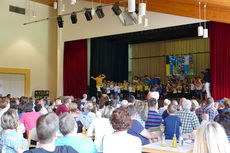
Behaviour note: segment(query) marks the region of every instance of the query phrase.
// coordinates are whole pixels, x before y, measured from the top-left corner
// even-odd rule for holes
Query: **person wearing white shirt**
[[[102,114],[102,118],[95,118],[92,122],[86,134],[91,137],[94,136],[95,138],[94,142],[96,146],[97,151],[98,153],[103,152],[103,138],[105,135],[112,134],[114,131],[109,120],[110,117],[113,111],[113,108],[110,106],[106,106],[103,110]]]
[[[130,113],[128,112],[128,108],[122,106],[113,111],[113,112],[110,118],[111,123],[113,128],[114,128],[115,132],[109,135],[107,135],[104,137],[103,144],[103,153],[141,153],[141,148],[142,148],[141,144],[141,140],[137,137],[131,135],[127,133],[128,129],[130,129],[132,124]]]

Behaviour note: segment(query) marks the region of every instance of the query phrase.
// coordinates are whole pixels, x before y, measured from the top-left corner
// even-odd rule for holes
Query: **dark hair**
[[[18,107],[18,113],[20,113],[25,112],[23,110],[24,104],[19,104]]]
[[[215,117],[214,120],[215,121],[222,125],[224,128],[228,136],[230,133],[230,114],[229,113],[227,114],[220,114]]]
[[[48,113],[48,114],[40,116],[37,121],[36,124],[36,128],[38,139],[40,143],[51,143],[54,139],[59,128],[59,120],[56,114],[52,113]]]
[[[135,106],[133,105],[128,105],[128,109],[131,116],[135,115],[137,112],[137,110]]]
[[[0,103],[0,108],[2,109],[6,108],[6,107],[8,103],[6,100],[2,100]]]
[[[122,131],[130,129],[132,124],[131,117],[127,107],[124,107],[122,106],[113,111],[112,115],[111,115],[110,119],[112,126],[113,127],[115,131]]]
[[[39,104],[38,104],[36,105],[35,105],[34,109],[37,113],[38,112],[42,109],[42,106]]]
[[[18,109],[18,104],[17,106],[16,101],[10,101],[10,108],[13,109]]]
[[[132,95],[130,95],[127,99],[128,102],[134,104],[135,102],[135,97]]]
[[[32,112],[33,110],[33,104],[29,103],[26,103],[23,107],[23,111],[26,112]]]
[[[70,114],[66,112],[62,114],[61,114],[59,118],[59,128],[61,132],[64,136],[72,132],[73,132],[75,124],[76,124],[76,121],[75,121],[73,116]]]
[[[230,100],[228,100],[224,102],[223,103],[225,107],[225,109],[230,108]]]
[[[156,107],[157,101],[155,98],[150,98],[148,101],[148,106],[151,107]]]

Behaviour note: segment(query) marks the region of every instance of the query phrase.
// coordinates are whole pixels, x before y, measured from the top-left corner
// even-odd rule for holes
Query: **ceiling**
[[[199,0],[146,0],[147,2],[147,9],[148,11],[157,12],[182,16],[196,18],[198,18],[198,4]],[[202,6],[202,10],[201,8],[202,14],[202,18],[203,16],[203,5],[205,1],[207,2],[207,20],[220,22],[229,23],[230,23],[230,0],[205,0],[201,0]],[[32,0],[34,1],[48,5],[52,6],[52,3],[57,0]],[[109,3],[113,3],[118,1],[120,0],[105,0],[101,2]],[[127,3],[122,3],[121,6],[127,6]],[[100,0],[93,0],[95,2],[100,2]],[[91,1],[92,0],[87,0],[87,1]]]

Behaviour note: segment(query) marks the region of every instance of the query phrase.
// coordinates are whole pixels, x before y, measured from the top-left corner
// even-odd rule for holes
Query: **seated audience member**
[[[165,118],[169,116],[168,110],[165,110],[162,115],[162,119],[165,120]],[[177,109],[178,112],[178,106],[179,108],[178,102],[176,100],[172,100],[172,103],[170,103],[176,105]]]
[[[78,116],[78,115],[82,113],[78,108],[78,105],[75,103],[70,103],[68,107],[70,113],[76,120]]]
[[[3,99],[0,103],[0,119],[2,115],[10,108],[10,103],[9,105],[6,99]],[[0,125],[1,127],[1,122]]]
[[[230,143],[230,113],[224,113],[226,114],[221,114],[217,115],[214,119],[214,121],[218,122],[221,126],[222,125],[225,130],[226,134],[227,134],[229,143]]]
[[[78,121],[82,121],[81,122],[85,127],[86,125],[86,129],[88,129],[93,120],[97,117],[96,116],[95,112],[92,111],[95,111],[93,103],[91,101],[87,101],[89,102],[85,103],[84,108],[84,112],[78,116],[76,120]]]
[[[160,97],[159,92],[155,91],[150,91],[147,96],[147,100],[152,99],[150,98],[155,98],[157,102],[159,98]]]
[[[131,120],[130,114],[127,107],[124,107],[122,106],[113,111],[113,112],[110,118],[111,124],[115,131],[113,134],[107,135],[104,137],[103,144],[103,153],[141,153],[141,140],[138,138],[127,133],[127,130],[131,128],[132,121]]]
[[[170,100],[166,99],[165,99],[163,103],[164,106],[159,109],[159,114],[161,114],[161,116],[166,109],[167,111],[168,105],[172,102]]]
[[[81,105],[83,105],[84,106],[87,101],[87,94],[83,94],[83,99],[81,99]]]
[[[157,111],[158,103],[156,99],[154,98],[152,98],[148,100],[148,110],[149,108],[147,120],[145,124],[145,128],[147,129],[153,127],[159,127],[161,123],[162,119],[161,113],[160,115]]]
[[[122,106],[128,106],[128,104],[129,104],[127,100],[122,100],[121,103]]]
[[[209,122],[209,115],[207,114],[202,114],[202,118],[201,125],[205,124],[205,123]]]
[[[63,114],[59,116],[59,126],[60,130],[63,135],[63,137],[60,137],[56,139],[55,144],[56,146],[60,146],[67,145],[73,147],[74,149],[80,153],[97,153],[95,145],[91,139],[89,138],[83,138],[83,137],[78,135],[77,133],[78,127],[76,122],[71,114],[67,113],[63,113]]]
[[[227,112],[230,112],[230,100],[227,100],[222,103],[223,107],[223,109],[220,109],[219,112],[221,114],[223,114]]]
[[[59,120],[57,115],[53,113],[48,113],[48,114],[40,116],[37,121],[36,129],[37,133],[37,136],[39,141],[38,145],[36,149],[32,149],[25,152],[26,153],[77,153],[76,149],[75,151],[71,146],[55,146],[55,140],[56,140],[59,127]]]
[[[35,112],[40,112],[41,114],[40,110],[41,112],[42,106],[39,104],[35,105],[34,108]]]
[[[13,109],[18,110],[19,100],[15,98],[13,98],[10,102],[10,108]]]
[[[70,97],[66,97],[65,99],[64,97],[63,103],[57,108],[56,113],[58,116],[62,114],[62,113],[69,112],[68,107],[68,106],[71,102],[71,98]]]
[[[179,117],[176,115],[177,111],[177,106],[173,104],[171,104],[168,106],[168,110],[169,116],[165,118],[164,124],[165,128],[165,131],[164,131],[166,139],[172,139],[175,132],[176,132],[177,139],[179,139],[179,128],[182,124]]]
[[[230,146],[228,142],[226,134],[224,130],[218,123],[214,122],[209,122],[205,124],[204,124],[199,128],[198,129],[195,137],[195,141],[193,151],[193,153],[229,153],[230,147]]]
[[[42,107],[40,111],[41,115],[47,114],[48,112],[49,111],[45,108],[45,104],[46,104],[43,98],[39,99],[37,104],[40,104]]]
[[[136,120],[137,118],[137,114],[138,114],[136,109],[135,106],[131,105],[128,106],[128,107],[130,115],[131,115],[132,124],[131,128],[128,131],[128,133],[139,138],[140,138],[141,142],[142,140],[142,145],[150,144],[149,143],[149,139],[158,138],[156,139],[160,140],[160,137],[152,133],[147,130]]]
[[[135,100],[136,101],[134,96],[132,95],[130,95],[127,99],[128,103],[131,104],[135,104]]]
[[[113,108],[110,106],[106,106],[103,111],[102,113],[102,117],[100,118],[95,118],[92,122],[88,130],[87,131],[87,136],[91,136],[90,137],[94,136],[95,138],[94,142],[96,146],[97,152],[103,152],[103,137],[108,134],[112,134],[114,131],[109,120],[110,117],[113,111]]]
[[[22,133],[18,133],[17,130],[19,124],[18,120],[18,116],[17,112],[13,109],[10,109],[2,115],[1,120],[1,127],[2,127],[0,143],[0,148],[1,152],[8,153],[18,153],[28,150],[28,145],[27,140],[23,138]]]
[[[216,115],[218,115],[218,111],[214,108],[214,101],[212,97],[208,97],[210,98],[207,98],[206,105],[197,109],[196,112],[196,114],[200,122],[202,121],[201,115],[204,114],[204,113],[209,115],[209,121],[213,121]]]
[[[36,122],[39,117],[40,117],[40,113],[38,112],[34,112],[33,109],[33,104],[29,103],[25,104],[23,108],[24,112],[21,117],[20,120],[21,123],[25,125],[23,126],[25,126],[27,135],[28,135],[28,132],[34,128],[36,127]]]
[[[186,99],[185,98],[182,102],[182,111],[179,111],[177,114],[181,120],[182,126],[182,134],[192,133],[194,129],[196,129],[200,126],[199,121],[197,117],[194,113],[190,112],[191,106],[191,101]]]
[[[191,102],[192,103],[190,111],[194,113],[195,113],[196,109],[198,109],[199,105],[200,104],[196,101],[198,100],[192,99]]]
[[[138,113],[137,117],[137,121],[139,121],[144,128],[145,126],[145,122],[147,119],[148,111],[148,107],[146,103],[146,102],[138,100],[137,99],[134,105],[136,108]]]

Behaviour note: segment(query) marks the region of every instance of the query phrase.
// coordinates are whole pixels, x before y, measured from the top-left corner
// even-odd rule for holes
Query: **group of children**
[[[161,98],[179,98],[183,97],[188,98],[196,98],[201,100],[206,99],[205,83],[199,78],[197,77],[189,78],[191,79],[186,78],[183,80],[179,80],[181,79],[174,77],[176,76],[169,76],[171,77],[167,78],[167,83],[164,83],[161,81],[152,82],[149,78],[145,77],[141,78],[135,77],[132,82],[128,82],[125,80],[122,82],[116,82],[105,80],[103,80],[103,83],[97,83],[96,87],[97,89],[97,96],[100,98],[102,94],[106,94],[110,97],[113,97],[118,96],[122,99],[126,99],[127,97],[131,95],[135,96],[135,98],[140,99],[145,99],[149,91],[155,91],[159,92]]]

